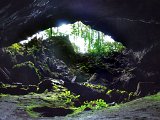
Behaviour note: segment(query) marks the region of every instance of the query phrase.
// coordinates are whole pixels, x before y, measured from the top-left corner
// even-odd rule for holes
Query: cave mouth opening
[[[78,21],[72,24],[61,23],[58,27],[52,27],[42,31],[38,32],[35,34],[29,37],[25,40],[23,40],[19,43],[28,43],[28,41],[30,41],[34,38],[44,40],[51,38],[51,37],[60,36],[68,37],[69,40],[76,53],[83,53],[81,54],[90,53],[103,53],[116,52],[120,52],[125,48],[122,43],[118,42],[117,42],[110,36],[103,33],[103,32],[92,29],[91,26],[83,24],[81,21]]]

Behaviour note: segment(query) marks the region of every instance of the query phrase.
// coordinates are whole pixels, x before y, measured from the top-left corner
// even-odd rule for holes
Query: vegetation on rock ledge
[[[88,53],[82,54],[78,52],[78,48],[72,44],[70,40],[68,35],[62,33],[57,29],[57,34],[54,30],[50,29],[46,31],[49,37],[49,38],[45,40],[41,39],[34,38],[27,43],[16,43],[8,47],[1,49],[0,61],[4,61],[4,63],[0,63],[0,88],[1,94],[22,95],[26,95],[20,97],[21,104],[31,116],[38,117],[38,116],[45,117],[51,117],[55,116],[51,113],[46,112],[46,108],[49,111],[60,110],[64,111],[65,115],[72,113],[77,113],[88,110],[95,110],[105,108],[109,106],[130,101],[138,97],[132,90],[127,89],[130,83],[129,79],[135,81],[134,78],[134,61],[128,58],[129,53],[124,50],[125,48],[121,43],[115,42],[105,42],[105,35],[100,32],[93,30],[88,26],[85,26],[79,22],[72,25],[72,29],[71,34],[75,36],[75,40],[77,37],[81,37],[85,40],[87,47]],[[136,82],[134,85],[137,86]],[[75,48],[77,49],[75,53]]]

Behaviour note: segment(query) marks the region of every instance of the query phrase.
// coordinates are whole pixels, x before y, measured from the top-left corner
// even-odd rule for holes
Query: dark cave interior
[[[0,58],[0,94],[19,95],[28,95],[26,99],[35,98],[37,100],[28,102],[24,101],[20,104],[27,105],[26,110],[31,116],[52,117],[54,116],[51,111],[62,111],[54,115],[57,116],[63,116],[73,112],[78,106],[78,110],[90,110],[96,106],[104,107],[106,104],[111,105],[127,102],[137,98],[152,94],[158,93],[160,90],[160,63],[159,65],[160,57],[160,41],[160,19],[159,15],[160,7],[160,1],[156,0],[129,0],[61,0],[17,0],[16,2],[12,0],[1,0],[0,3]],[[44,41],[33,37],[32,40],[25,45],[15,44],[28,37],[40,31],[53,27],[57,27],[62,23],[74,23],[77,21],[82,21],[85,25],[89,25],[91,28],[102,32],[113,37],[117,42],[121,42],[127,48],[121,52],[114,52],[113,54],[107,55],[77,54],[74,50],[68,38],[64,36],[53,36]],[[33,113],[34,110],[40,111],[38,115]],[[36,106],[36,102],[39,102],[43,106]],[[46,93],[46,92],[48,92],[48,99]],[[61,113],[63,110],[64,114]],[[48,101],[48,103],[43,101]]]

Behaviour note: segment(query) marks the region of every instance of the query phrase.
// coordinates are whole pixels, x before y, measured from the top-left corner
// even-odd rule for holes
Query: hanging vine
[[[71,28],[70,33],[68,34],[61,32],[60,31],[58,27],[54,28],[50,28],[46,30],[46,34],[49,38],[53,36],[62,36],[66,35],[75,37],[74,38],[74,40],[75,42],[77,38],[78,40],[78,37],[82,38],[84,41],[88,52],[91,53],[98,53],[102,54],[100,53],[115,52],[119,52],[117,51],[121,52],[121,51],[126,48],[121,44],[117,42],[107,42],[103,39],[105,39],[105,34],[99,31],[97,31],[90,28],[92,27],[83,24],[82,22],[77,22],[73,24],[69,24],[69,25]],[[76,46],[75,44],[72,46]],[[78,50],[76,47],[76,51]]]

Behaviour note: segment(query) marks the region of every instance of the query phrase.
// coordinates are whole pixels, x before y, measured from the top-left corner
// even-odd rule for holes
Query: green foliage
[[[13,68],[19,68],[25,66],[29,66],[31,68],[35,68],[33,63],[30,61],[29,61],[19,64],[13,66]]]
[[[32,108],[42,107],[47,106],[51,108],[58,108],[63,107],[61,108],[77,109],[74,105],[74,101],[77,101],[79,97],[80,96],[77,96],[73,94],[65,88],[61,86],[57,85],[54,85],[54,92],[47,92],[46,90],[46,93],[38,94],[35,93],[30,95],[26,95],[25,98],[26,101],[19,100],[21,101],[21,106],[24,106],[28,114],[32,117],[37,117],[40,115],[32,110],[34,109]],[[32,99],[33,98],[35,99]]]
[[[15,43],[13,44],[7,48],[6,47],[6,51],[12,55],[21,54],[22,56],[23,52],[22,50],[24,50],[22,48],[24,47],[19,43]]]
[[[105,64],[105,59],[106,61],[108,57],[110,57],[110,55],[108,56],[103,54],[85,54],[83,55],[78,58],[76,66],[75,65],[76,69],[79,69],[77,70],[81,71],[92,74],[95,73],[96,73],[97,69],[100,70],[108,70],[106,71],[110,72],[110,69],[108,69],[108,65],[110,64],[106,63]]]
[[[40,77],[39,70],[35,67],[34,63],[30,61],[26,61],[26,62],[14,65],[13,68],[13,69],[16,68],[28,67],[34,70],[40,79]]]
[[[31,105],[26,107],[26,111],[30,117],[35,118],[40,117],[40,113],[36,112],[33,111],[33,108],[39,107],[36,105]]]
[[[81,49],[77,46],[76,45],[75,43],[72,43],[72,45],[74,49],[74,50],[77,54],[80,50]]]
[[[4,85],[1,81],[0,84],[0,88],[1,88],[5,87],[5,83]]]
[[[45,29],[46,35],[49,39],[50,38],[51,38],[53,33],[52,28],[50,28],[46,30]]]
[[[68,105],[73,106],[74,102],[75,101],[81,96],[78,95],[76,96],[69,91],[65,91],[61,93],[60,92],[59,98],[58,96],[59,100],[63,100],[67,106]]]
[[[46,35],[49,39],[50,38],[53,36],[67,36],[65,35],[74,36],[75,41],[78,37],[79,37],[83,39],[85,42],[86,48],[88,53],[101,54],[109,54],[115,52],[122,52],[125,48],[121,43],[117,42],[107,42],[105,41],[106,37],[104,33],[91,29],[91,27],[83,24],[82,22],[77,22],[73,24],[68,25],[71,27],[71,32],[67,34],[62,32],[60,32],[58,27],[54,28],[50,28],[46,30],[45,29]],[[74,49],[76,52],[80,52],[80,49],[77,48],[75,44],[72,43],[73,47],[74,45]]]
[[[102,54],[108,54],[108,55],[113,53],[116,52],[122,52],[125,48],[121,43],[117,42],[109,42],[105,43],[102,43],[100,47],[99,45],[97,46],[96,42],[93,49],[88,52],[92,53],[97,54],[95,53]]]
[[[45,30],[45,33],[46,37],[50,38],[54,36],[65,36],[65,34],[60,32],[59,31],[58,27],[54,27],[56,28],[50,28]]]
[[[158,93],[157,94],[145,97],[144,99],[154,101],[160,101],[160,92]]]
[[[28,43],[24,44],[25,51],[24,52],[28,55],[33,55],[37,53],[37,52],[41,50],[39,49],[42,49],[42,40],[41,39],[37,39],[36,37],[34,38],[30,41]]]
[[[82,106],[78,107],[76,111],[74,112],[77,113],[82,112],[86,110],[96,110],[108,107],[108,105],[105,101],[101,99],[99,99],[92,101],[88,102],[84,102],[84,104]]]
[[[113,90],[108,90],[106,94],[110,94],[109,95],[111,94]]]
[[[100,92],[102,92],[106,91],[107,88],[105,86],[92,84],[88,83],[84,83],[85,86],[96,90]]]

